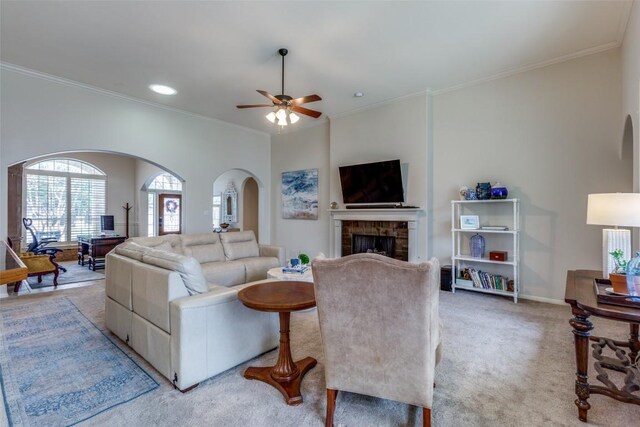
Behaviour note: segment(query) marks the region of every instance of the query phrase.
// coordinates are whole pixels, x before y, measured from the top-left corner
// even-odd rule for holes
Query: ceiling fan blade
[[[316,118],[321,117],[322,113],[317,111],[298,106],[293,106],[292,105],[291,110],[296,112],[302,114]]]
[[[289,105],[297,105],[301,104],[314,102],[322,100],[323,99],[319,96],[315,94],[311,95],[291,100]]]
[[[279,105],[283,102],[269,93],[265,91],[259,90],[257,90],[257,92],[270,99],[274,104]]]
[[[274,105],[270,104],[255,104],[253,105],[237,105],[237,108],[242,109],[247,108],[266,107],[271,107]]]

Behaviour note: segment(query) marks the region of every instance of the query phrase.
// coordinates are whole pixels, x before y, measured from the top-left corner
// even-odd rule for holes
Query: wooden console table
[[[28,270],[26,266],[9,246],[4,242],[0,240],[0,285],[2,285],[26,280],[28,275]]]
[[[94,271],[98,268],[104,268],[105,255],[117,246],[125,241],[126,237],[122,236],[78,236],[78,264],[85,266],[85,256],[88,256],[88,267]]]
[[[566,281],[565,300],[570,305],[574,317],[569,322],[573,329],[577,369],[575,387],[577,398],[574,402],[578,408],[580,420],[586,422],[590,405],[587,401],[591,394],[602,394],[623,402],[640,405],[640,370],[637,364],[640,351],[639,331],[640,317],[640,309],[597,303],[594,287],[594,279],[602,276],[601,271],[577,270],[568,272]],[[591,315],[629,323],[630,333],[628,341],[618,341],[602,337],[591,337],[593,325],[588,319]],[[597,373],[596,379],[604,385],[589,384],[588,380],[589,340],[594,341],[592,354],[595,360],[594,366]],[[624,384],[617,386],[609,377],[607,371],[615,371],[625,374]],[[602,354],[607,349],[613,356]]]

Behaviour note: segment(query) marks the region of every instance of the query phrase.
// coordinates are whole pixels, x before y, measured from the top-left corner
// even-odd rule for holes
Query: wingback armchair
[[[435,367],[441,355],[441,342],[439,318],[439,264],[435,258],[420,264],[413,264],[374,254],[358,254],[336,259],[315,259],[312,265],[321,336],[324,351],[327,394],[327,413],[326,426],[332,426],[337,394],[340,390],[398,401],[422,407],[424,426],[430,426]]]

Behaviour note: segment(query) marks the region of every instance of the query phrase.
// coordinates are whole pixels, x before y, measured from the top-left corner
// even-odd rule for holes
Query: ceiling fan
[[[305,108],[300,106],[302,104],[319,101],[323,99],[319,96],[315,94],[295,99],[288,95],[284,95],[284,59],[288,52],[287,49],[282,48],[277,51],[282,57],[282,87],[281,94],[274,96],[267,92],[262,90],[257,90],[257,92],[271,100],[273,104],[236,105],[238,109],[264,107],[276,107],[265,117],[272,123],[276,123],[280,126],[284,126],[295,123],[299,120],[299,116],[295,112],[315,118],[321,117],[321,112]]]

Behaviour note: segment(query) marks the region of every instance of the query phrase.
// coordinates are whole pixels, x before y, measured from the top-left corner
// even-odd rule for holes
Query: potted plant
[[[626,268],[629,260],[624,259],[624,254],[621,249],[617,249],[609,253],[614,259],[615,267],[613,271],[609,275],[609,279],[612,285],[614,292],[618,293],[622,293],[627,294]]]
[[[309,264],[310,260],[310,259],[308,255],[304,253],[300,253],[298,256],[302,265],[306,265]]]

